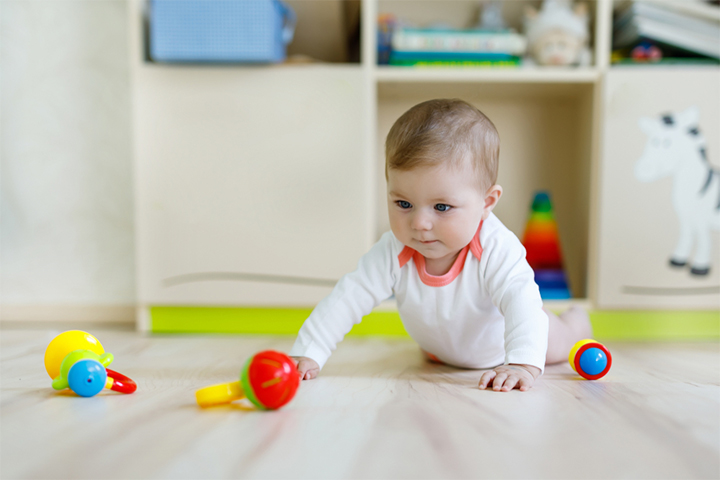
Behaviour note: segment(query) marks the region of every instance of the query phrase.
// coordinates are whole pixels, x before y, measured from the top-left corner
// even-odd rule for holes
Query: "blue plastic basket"
[[[151,0],[149,6],[149,51],[151,60],[161,62],[218,62],[263,63],[282,62],[286,57],[286,47],[293,38],[296,19],[294,11],[286,4],[278,0]]]

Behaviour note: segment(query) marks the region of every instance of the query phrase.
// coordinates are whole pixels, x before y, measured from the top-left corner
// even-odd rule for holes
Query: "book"
[[[716,37],[708,36],[696,33],[680,28],[673,27],[663,23],[652,20],[640,18],[636,18],[632,28],[624,32],[618,32],[617,41],[613,43],[616,46],[624,46],[638,41],[644,38],[671,45],[703,55],[715,58],[720,58],[720,35]]]
[[[646,19],[689,30],[698,34],[717,37],[720,36],[720,18],[715,20],[682,13],[667,7],[665,3],[657,3],[633,2],[618,10],[616,19],[613,25],[614,30],[622,29],[637,16]],[[715,9],[720,13],[720,8]]]
[[[520,64],[521,60],[519,56],[497,53],[463,52],[401,52],[393,51],[390,56],[390,65],[403,66],[515,66]]]
[[[510,60],[518,58],[518,56],[501,53],[465,52],[431,52],[419,51],[415,52],[399,51],[392,51],[390,55],[391,61],[413,61],[417,60],[432,61],[487,61]]]
[[[673,57],[665,58],[655,61],[650,62],[646,61],[639,61],[632,58],[623,58],[625,57],[611,60],[614,65],[635,65],[652,66],[659,65],[657,66],[678,65],[690,66],[701,65],[720,65],[720,59],[708,58],[687,58],[679,57],[681,58]]]
[[[515,59],[497,60],[424,60],[420,59],[416,60],[393,60],[391,57],[390,65],[399,66],[430,67],[515,67],[520,65],[520,58],[515,56]]]
[[[471,30],[453,30],[411,29],[405,28],[394,31],[392,39],[392,47],[394,51],[413,52],[471,52],[502,53],[516,55],[521,55],[526,51],[527,43],[525,37],[511,30],[501,31]]]
[[[686,14],[664,7],[664,3],[652,4],[635,2],[621,10],[614,24],[613,41],[614,48],[626,47],[645,39],[654,41],[713,58],[720,58],[720,22]]]
[[[620,0],[616,0],[617,11],[623,12],[634,4],[650,5],[651,9],[653,6],[671,12],[708,20],[720,21],[720,3],[716,0]]]

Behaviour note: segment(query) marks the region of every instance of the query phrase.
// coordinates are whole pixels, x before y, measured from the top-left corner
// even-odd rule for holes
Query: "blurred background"
[[[506,191],[496,213],[525,242],[537,193],[547,193],[551,223],[556,233],[563,292],[548,293],[547,300],[560,309],[576,302],[598,311],[719,311],[720,305],[720,252],[716,203],[690,207],[696,227],[691,240],[683,230],[687,211],[678,211],[672,195],[720,199],[720,118],[720,7],[713,1],[690,0],[639,2],[614,1],[340,0],[149,0],[3,0],[0,4],[0,320],[68,320],[137,322],[141,329],[152,330],[153,307],[311,307],[331,290],[332,286],[389,227],[385,208],[383,140],[395,119],[414,104],[432,98],[459,97],[477,106],[493,120],[502,136],[500,182]],[[661,134],[693,149],[671,151],[677,165],[650,180],[637,174],[638,159],[660,157],[648,147]],[[699,173],[686,189],[674,175],[688,164]],[[677,257],[682,235],[692,244],[684,258]],[[658,124],[652,135],[641,129],[642,117]]]

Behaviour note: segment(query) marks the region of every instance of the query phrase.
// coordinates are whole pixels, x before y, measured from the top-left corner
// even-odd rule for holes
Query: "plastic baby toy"
[[[591,380],[596,380],[606,375],[610,370],[612,363],[612,357],[608,349],[603,345],[591,339],[585,339],[576,343],[571,350],[569,356],[569,362],[574,371],[586,379]]]
[[[97,338],[86,332],[76,330],[64,332],[53,339],[46,349],[44,361],[47,373],[53,379],[52,387],[57,390],[68,388],[80,396],[89,397],[97,395],[104,387],[122,393],[133,393],[137,387],[135,382],[122,374],[106,368],[112,363],[114,356],[110,353],[106,353]]]
[[[196,391],[196,399],[199,406],[204,407],[226,404],[242,398],[247,398],[258,408],[262,410],[272,410],[281,408],[293,398],[298,388],[300,379],[295,369],[295,363],[286,355],[277,351],[267,350],[258,353],[248,359],[241,372],[239,381],[209,386]]]

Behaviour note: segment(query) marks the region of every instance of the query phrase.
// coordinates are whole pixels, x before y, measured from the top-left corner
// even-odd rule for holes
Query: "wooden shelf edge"
[[[525,83],[596,83],[600,77],[600,70],[596,68],[558,69],[550,68],[474,68],[430,67],[426,68],[377,66],[374,71],[375,80],[379,82],[492,82]]]

